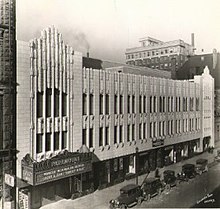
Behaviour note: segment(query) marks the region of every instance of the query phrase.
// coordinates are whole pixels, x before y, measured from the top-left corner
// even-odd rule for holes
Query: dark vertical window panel
[[[38,119],[39,117],[43,117],[43,93],[41,92],[37,92],[37,115]]]
[[[92,94],[90,94],[90,98],[89,111],[90,113],[88,114],[93,115],[94,111],[94,95]]]
[[[117,114],[118,114],[118,97],[119,96],[115,95],[115,99],[114,108],[114,113]]]
[[[128,113],[131,113],[131,97],[132,96],[128,95],[127,108]]]
[[[130,136],[131,138],[130,133],[131,135],[130,130],[130,125],[128,125],[127,128],[127,140],[129,143],[130,140]]]
[[[60,146],[59,137],[59,132],[55,132],[54,135],[54,150],[59,150],[59,144]]]
[[[106,106],[105,107],[106,115],[109,115],[110,110],[109,112],[110,107],[109,109],[110,105],[110,102],[109,97],[110,99],[109,94],[106,94],[106,104],[105,102]]]
[[[103,127],[100,127],[99,130],[99,146],[103,146]]]
[[[132,124],[132,141],[136,140],[135,139],[135,124]]]
[[[123,142],[123,126],[121,124],[119,127],[119,143]]]
[[[101,116],[103,113],[103,101],[104,103],[103,98],[103,94],[100,94],[99,107],[99,112]]]
[[[150,113],[154,112],[153,111],[152,102],[152,96],[150,96]]]
[[[46,117],[51,117],[52,107],[51,108],[52,94],[52,88],[51,90],[50,88],[46,90]]]
[[[132,113],[135,113],[135,95],[132,95]]]
[[[94,133],[93,128],[90,128],[89,137],[89,148],[93,147],[94,135]]]
[[[47,133],[46,136],[45,149],[46,151],[50,151],[51,149],[51,135],[52,137],[51,133]]]
[[[119,113],[122,114],[123,114],[123,95],[120,95],[120,100],[119,104],[120,102],[119,107]]]
[[[114,129],[114,142],[116,145],[117,141],[117,126],[115,126]]]
[[[54,102],[54,115],[55,117],[59,117],[59,110],[60,102],[59,104],[60,98],[60,91],[57,89],[55,89]]]
[[[142,96],[139,96],[139,113],[142,113]]]
[[[67,116],[67,94],[63,92],[62,95],[62,116]]]
[[[36,141],[36,153],[41,153],[43,150],[43,134],[37,134]]]
[[[62,134],[62,149],[68,148],[67,147],[67,131],[63,131]]]
[[[87,115],[87,94],[83,93],[82,97],[83,96],[82,100],[83,98],[82,105],[82,109],[83,115]]]
[[[109,134],[109,127],[106,127],[105,138],[105,145],[109,145],[109,137],[110,139]]]
[[[86,145],[86,140],[87,142],[86,138],[87,140],[87,129],[82,129],[82,145]]]

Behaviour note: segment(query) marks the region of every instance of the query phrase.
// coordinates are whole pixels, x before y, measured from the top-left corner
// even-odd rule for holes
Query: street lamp
[[[136,167],[135,165],[136,171],[135,170],[136,175],[136,185],[138,185],[138,162],[139,164],[138,159],[138,151],[139,151],[138,147],[135,148],[136,154],[136,163],[135,161]]]

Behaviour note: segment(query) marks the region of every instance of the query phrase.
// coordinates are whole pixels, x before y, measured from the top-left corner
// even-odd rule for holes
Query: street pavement
[[[150,208],[163,207],[190,207],[196,204],[196,202],[209,193],[206,192],[211,192],[218,186],[220,186],[220,183],[216,183],[215,179],[219,181],[216,182],[220,182],[220,177],[219,173],[220,169],[220,164],[216,165],[213,162],[216,155],[216,149],[220,146],[220,142],[218,142],[215,148],[213,153],[206,152],[189,159],[167,166],[163,168],[159,169],[159,174],[162,174],[164,170],[170,169],[175,171],[176,173],[180,172],[183,164],[188,163],[195,163],[196,160],[200,158],[207,158],[211,168],[209,169],[208,173],[205,173],[200,176],[196,177],[194,180],[190,180],[189,183],[183,182],[179,185],[177,187],[173,188],[169,192],[165,192],[160,196],[153,198],[148,202],[143,202],[139,207],[143,208],[146,207]],[[89,208],[98,209],[109,209],[109,201],[116,198],[119,194],[120,188],[126,185],[131,183],[135,183],[135,177],[134,179],[126,180],[123,182],[118,184],[101,190],[97,190],[93,193],[73,200],[68,200],[64,199],[57,202],[46,205],[41,207],[41,209],[85,209]],[[141,184],[147,174],[145,174],[138,177],[139,184]],[[150,172],[149,177],[154,177],[155,172]],[[192,194],[196,188],[196,193]],[[214,178],[211,177],[214,175]]]

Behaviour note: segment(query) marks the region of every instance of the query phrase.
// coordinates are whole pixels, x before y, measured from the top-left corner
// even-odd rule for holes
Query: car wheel
[[[120,208],[123,209],[127,209],[127,205],[126,204],[122,204]]]

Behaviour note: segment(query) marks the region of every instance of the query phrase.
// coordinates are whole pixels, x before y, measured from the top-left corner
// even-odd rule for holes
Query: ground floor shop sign
[[[57,180],[71,176],[80,174],[91,171],[92,169],[92,162],[91,164],[92,157],[91,153],[71,153],[67,151],[50,159],[44,160],[40,162],[36,162],[32,160],[28,154],[23,158],[22,163],[22,179],[28,182],[29,184],[34,185],[38,185],[49,182]]]

